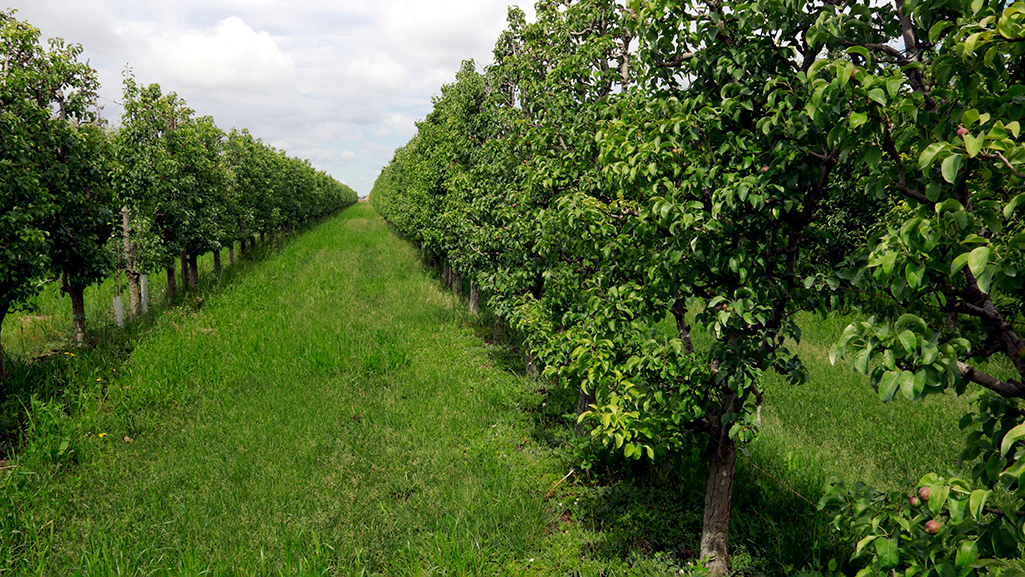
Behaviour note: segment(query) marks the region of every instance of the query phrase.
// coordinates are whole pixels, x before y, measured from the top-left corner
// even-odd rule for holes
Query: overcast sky
[[[430,112],[432,95],[439,94],[442,84],[452,82],[462,60],[473,58],[479,66],[489,63],[495,41],[505,26],[508,5],[517,4],[533,19],[532,0],[162,0],[0,0],[1,5],[18,9],[17,17],[39,28],[44,38],[60,37],[83,46],[84,55],[99,72],[104,116],[116,122],[121,112],[122,72],[129,65],[140,84],[159,83],[165,92],[175,91],[200,115],[212,115],[221,129],[245,128],[265,142],[311,162],[365,196],[394,151],[415,133],[414,123]]]

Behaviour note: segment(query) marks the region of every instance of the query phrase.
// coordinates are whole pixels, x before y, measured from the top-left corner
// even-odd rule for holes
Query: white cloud
[[[151,42],[151,57],[158,71],[175,81],[185,85],[206,88],[238,90],[264,89],[292,83],[296,65],[293,59],[280,50],[273,38],[267,32],[256,32],[239,17],[233,16],[220,21],[212,30],[175,33],[154,37]]]
[[[381,92],[395,92],[401,89],[407,82],[407,76],[405,68],[386,54],[382,53],[377,53],[372,56],[351,61],[345,68],[345,82],[351,86],[359,87],[362,91]]]
[[[407,115],[401,114],[392,114],[383,120],[380,127],[377,132],[377,136],[395,136],[408,139],[412,137],[416,132],[415,119]]]
[[[354,184],[365,195],[384,164],[415,132],[415,122],[431,112],[431,96],[439,94],[442,84],[453,82],[461,61],[472,58],[481,66],[489,62],[494,43],[505,24],[507,4],[521,2],[529,20],[533,18],[532,0],[160,0],[8,0],[23,18],[40,28],[44,37],[60,36],[83,45],[84,55],[99,72],[105,117],[117,124],[123,67],[128,63],[140,84],[159,83],[165,92],[176,91],[199,115],[212,115],[220,128],[248,128],[253,135],[295,156],[306,158],[338,179]]]
[[[473,57],[480,57],[480,48],[489,51],[503,26],[505,15],[504,5],[473,0],[449,0],[443,3],[426,2],[415,0],[399,0],[388,4],[382,19],[383,32],[395,46],[407,53],[437,64],[458,65],[461,60]]]

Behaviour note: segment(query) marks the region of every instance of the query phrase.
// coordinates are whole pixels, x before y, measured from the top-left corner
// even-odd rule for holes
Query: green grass
[[[491,332],[416,261],[416,254],[364,203],[215,276],[205,256],[200,290],[162,309],[163,274],[152,280],[155,313],[121,331],[112,327],[112,282],[87,293],[91,347],[71,347],[69,307],[47,288],[29,322],[12,315],[3,334],[18,376],[4,393],[6,415],[21,414],[6,441],[20,452],[0,481],[0,572],[9,574],[242,575],[662,575],[685,570],[698,548],[705,475],[700,450],[654,466],[603,456],[592,471],[579,470],[571,428],[575,394],[525,377],[511,345],[485,343]],[[956,422],[969,407],[964,399],[943,397],[884,405],[849,365],[829,366],[826,353],[850,319],[807,317],[799,351],[813,379],[798,388],[767,375],[763,432],[739,463],[731,539],[734,568],[743,575],[783,575],[850,557],[814,506],[830,476],[890,488],[951,465],[962,445]]]
[[[530,389],[523,378],[495,369],[463,320],[454,298],[441,292],[416,263],[410,249],[393,237],[364,204],[309,232],[249,272],[220,297],[209,298],[197,312],[185,307],[164,310],[136,344],[124,371],[88,409],[95,415],[74,445],[79,465],[66,464],[61,472],[26,462],[51,476],[45,485],[26,478],[14,507],[19,527],[36,528],[34,538],[9,550],[8,567],[19,573],[40,563],[45,574],[91,573],[164,574],[292,574],[310,571],[346,574],[477,574],[527,555],[547,533],[550,520],[539,488],[559,480],[530,441],[529,417],[518,409]]]

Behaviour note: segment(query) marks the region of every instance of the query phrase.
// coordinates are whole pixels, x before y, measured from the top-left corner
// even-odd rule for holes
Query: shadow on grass
[[[530,414],[533,425],[532,438],[540,446],[553,451],[575,474],[551,493],[549,504],[560,515],[560,529],[578,532],[582,554],[594,561],[632,567],[630,574],[647,574],[653,561],[674,574],[699,558],[708,460],[700,443],[658,463],[625,458],[574,432],[577,391],[536,379],[525,396],[522,410]],[[833,534],[827,518],[815,507],[824,479],[781,455],[740,456],[734,490],[730,537],[732,575],[793,575],[805,570],[810,575],[822,573],[831,560],[836,560],[840,572],[851,568],[846,561],[851,554]],[[508,337],[495,342],[492,332],[493,319],[484,314],[469,325],[487,346],[490,363],[519,376],[525,374],[523,357]]]

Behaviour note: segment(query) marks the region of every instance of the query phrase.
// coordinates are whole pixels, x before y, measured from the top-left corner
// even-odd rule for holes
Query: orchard
[[[141,314],[138,284],[140,275],[166,269],[172,298],[175,294],[174,258],[181,257],[184,283],[196,286],[196,256],[212,251],[218,264],[221,249],[256,242],[254,238],[292,227],[348,206],[358,200],[353,190],[312,167],[307,161],[292,158],[242,131],[222,132],[211,117],[199,117],[174,93],[164,94],[158,85],[138,86],[130,71],[126,71],[124,88],[125,114],[115,130],[100,119],[96,102],[97,72],[78,60],[83,48],[52,39],[48,48],[40,44],[39,31],[10,12],[0,12],[3,68],[0,85],[0,183],[3,209],[0,225],[0,326],[8,313],[19,308],[49,280],[59,280],[62,291],[70,296],[75,322],[75,339],[81,344],[86,333],[83,290],[115,274],[117,265],[123,266],[131,288],[130,316]],[[0,345],[0,379],[8,378]]]
[[[800,340],[799,312],[829,314],[843,306],[859,306],[866,315],[846,329],[831,353],[865,375],[883,403],[899,394],[912,400],[947,391],[978,396],[978,411],[963,420],[972,431],[963,458],[963,477],[926,476],[917,496],[833,485],[820,505],[853,542],[865,574],[934,575],[1019,574],[1021,565],[1025,425],[1019,399],[1025,396],[1025,341],[1020,337],[1025,289],[1025,148],[1021,143],[1021,119],[1025,114],[1025,4],[998,1],[708,2],[579,0],[538,2],[535,23],[513,8],[491,65],[479,73],[468,61],[406,146],[398,150],[370,193],[373,205],[434,262],[479,293],[500,326],[509,326],[542,376],[579,392],[578,421],[595,442],[628,458],[657,461],[695,444],[704,447],[708,471],[700,554],[713,576],[729,573],[729,525],[737,455],[758,433],[766,372],[774,371],[799,384],[810,378],[792,345]],[[675,339],[653,339],[654,327],[669,315],[678,327]],[[694,346],[693,329],[712,336],[709,345]]]

